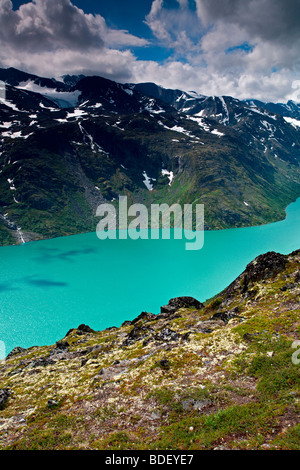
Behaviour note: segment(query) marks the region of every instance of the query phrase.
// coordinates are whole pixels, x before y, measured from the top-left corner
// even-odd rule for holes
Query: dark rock
[[[260,280],[265,279],[272,277],[284,269],[287,263],[287,257],[275,252],[269,252],[259,256],[253,261],[247,265],[244,275],[244,281],[243,292],[246,292],[249,284]]]
[[[176,312],[176,310],[179,310],[174,307],[170,305],[166,305],[161,307],[161,313],[165,313],[167,314]]]
[[[169,321],[170,316],[169,318],[169,315],[166,313],[159,313],[161,314],[156,314],[155,316],[155,320],[165,320],[167,317]]]
[[[169,360],[164,358],[164,359],[157,361],[155,364],[163,368],[164,369],[169,369],[170,363],[170,361]]]
[[[227,298],[233,296],[236,291],[240,291],[242,294],[246,294],[250,290],[250,286],[254,283],[259,281],[271,278],[280,272],[284,269],[288,261],[288,257],[275,252],[268,252],[268,253],[258,256],[255,260],[248,264],[244,272],[219,295],[225,293]]]
[[[7,355],[7,359],[8,359],[14,356],[22,353],[26,351],[27,350],[21,347],[17,347],[15,348]]]
[[[142,344],[143,346],[144,347],[148,345],[152,340],[152,339],[153,338],[149,337],[145,339]]]
[[[211,321],[219,320],[223,321],[226,325],[231,319],[235,318],[239,318],[237,317],[239,316],[231,312],[217,312],[208,320]]]
[[[45,367],[49,365],[53,365],[56,364],[56,361],[55,361],[49,357],[42,357],[35,361],[31,364],[33,368],[40,367]]]
[[[164,368],[169,368],[170,363],[169,360],[165,359],[163,359],[159,361],[160,366]]]
[[[189,339],[190,334],[191,336],[191,332],[186,332],[188,333],[183,334],[181,338],[183,342],[184,341],[188,341]]]
[[[284,292],[288,290],[292,289],[297,286],[295,285],[297,284],[291,283],[289,283],[287,284],[281,288],[280,287],[280,291]]]
[[[166,314],[174,313],[181,308],[195,308],[198,310],[204,308],[204,304],[203,304],[196,299],[192,297],[180,297],[176,298],[170,299],[168,305],[162,306],[161,309],[161,313],[168,313]]]
[[[146,312],[142,312],[140,315],[133,320],[132,319],[131,324],[135,324],[139,321],[142,320],[152,320],[156,316],[151,313]]]
[[[58,406],[58,404],[57,400],[53,399],[49,399],[47,404],[48,408],[53,408],[57,406]]]
[[[94,353],[93,356],[94,357],[98,355],[103,352],[104,352],[103,348],[101,345],[97,345],[95,346],[91,346],[85,349],[83,349],[77,352],[76,355],[80,357],[83,356],[87,355],[91,353]]]
[[[69,345],[70,344],[66,341],[60,341],[56,343],[56,349],[63,350],[64,350],[68,349]]]
[[[11,395],[10,391],[6,388],[0,390],[0,409],[1,411],[4,407],[7,401]]]
[[[132,343],[146,338],[154,332],[151,328],[135,326],[134,327],[128,335],[124,342],[123,342],[122,346],[127,346]]]
[[[12,376],[22,374],[23,370],[24,369],[16,369],[8,373],[8,376]]]
[[[299,270],[296,274],[294,280],[296,284],[297,282],[297,285],[300,281],[300,272]]]
[[[146,336],[149,332],[148,328],[142,327],[134,327],[131,331],[128,336],[131,340],[137,340],[141,339]]]
[[[80,351],[79,352],[78,354],[81,356],[83,356],[89,354],[93,351],[93,347],[91,346],[87,348]]]
[[[95,331],[88,326],[84,324],[82,324],[78,326],[77,331],[78,334],[87,333],[95,333]]]
[[[74,330],[75,332],[75,329],[73,328],[71,329],[67,332],[66,337],[70,335]]]

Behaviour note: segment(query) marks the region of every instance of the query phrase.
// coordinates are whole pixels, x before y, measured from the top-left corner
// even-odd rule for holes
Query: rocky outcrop
[[[1,411],[4,407],[10,396],[11,395],[9,390],[6,388],[0,390],[0,409]]]
[[[275,275],[279,272],[282,271],[287,263],[287,257],[278,253],[272,252],[267,253],[259,256],[254,261],[247,265],[246,269],[244,273],[243,292],[245,292],[250,284],[260,280],[269,278]]]
[[[244,272],[223,291],[220,295],[221,296],[225,295],[227,299],[238,293],[243,295],[248,294],[255,282],[269,279],[273,277],[285,268],[288,261],[288,256],[273,252],[268,252],[268,253],[258,256],[255,260],[248,264]]]
[[[162,306],[161,309],[161,313],[173,313],[177,312],[180,308],[191,308],[200,309],[204,308],[204,304],[203,304],[196,299],[192,297],[179,297],[171,299],[170,298],[168,305]]]

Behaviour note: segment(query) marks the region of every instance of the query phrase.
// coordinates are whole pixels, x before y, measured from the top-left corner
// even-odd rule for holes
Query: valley
[[[300,195],[299,150],[300,146],[299,107],[296,103],[275,106],[254,101],[244,102],[231,97],[206,97],[193,92],[164,89],[154,84],[121,84],[99,77],[66,77],[64,81],[38,77],[11,68],[0,70],[0,78],[5,84],[5,97],[0,100],[0,245],[22,244],[21,231],[23,240],[29,241],[96,231],[97,222],[96,209],[100,203],[117,203],[119,196],[127,196],[130,203],[141,203],[149,207],[154,203],[205,204],[205,230],[213,230],[261,225],[285,218],[285,208]]]

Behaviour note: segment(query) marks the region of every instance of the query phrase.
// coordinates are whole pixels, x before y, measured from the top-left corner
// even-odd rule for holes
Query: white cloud
[[[131,35],[128,31],[109,28],[102,16],[89,14],[73,5],[70,0],[34,0],[21,6],[14,12],[11,0],[0,0],[0,61],[3,67],[10,66],[33,73],[46,76],[58,76],[68,73],[74,73],[97,74],[120,81],[131,79],[130,65],[135,59],[131,52],[125,48],[147,46],[148,40]]]
[[[294,39],[299,39],[299,24],[300,0],[206,0],[195,0],[197,7],[197,13],[202,22],[207,25],[214,24],[219,21],[229,25],[235,25],[246,32],[252,37],[256,37],[264,40],[282,43],[289,43]]]
[[[100,50],[91,48],[88,52],[65,49],[60,49],[56,51],[45,51],[37,53],[29,52],[17,54],[15,52],[3,62],[6,67],[14,67],[24,71],[42,76],[58,78],[65,74],[74,74],[97,75],[121,82],[130,81],[132,78],[132,65],[136,59],[130,51],[126,51],[112,50],[104,47]]]
[[[176,68],[176,76],[168,75],[169,86],[189,86],[203,94],[228,94],[241,98],[253,97],[264,100],[282,101],[291,96],[293,81],[300,76],[300,0],[219,0],[195,0],[197,8],[197,15],[192,11],[188,0],[178,1],[178,8],[169,9],[162,0],[153,0],[152,8],[146,20],[148,25],[159,40],[169,47],[174,49],[173,60],[169,60],[163,67],[150,64],[147,70],[156,69],[155,79],[166,85],[166,75]],[[185,64],[177,63],[184,56]]]
[[[154,0],[150,11],[146,18],[145,22],[149,27],[154,35],[164,46],[174,50],[174,54],[176,55],[190,51],[193,49],[197,49],[201,30],[201,23],[193,11],[189,7],[188,0],[177,0],[177,4],[178,8],[165,8],[163,0]]]
[[[33,0],[20,6],[19,10],[13,11],[11,0],[1,0],[0,7],[0,39],[18,47],[23,50],[28,50],[33,47],[36,50],[46,50],[66,47],[77,50],[106,46],[144,46],[148,43],[145,39],[136,37],[125,30],[115,30],[107,27],[105,20],[101,15],[84,14],[84,11],[78,8],[69,0]]]
[[[153,35],[153,45],[158,44],[169,49],[171,56],[164,63],[138,60],[130,50],[131,47],[146,47],[149,43],[146,39],[135,36],[127,31],[109,28],[103,16],[88,14],[73,5],[70,0],[33,0],[23,5],[17,10],[13,10],[11,0],[0,0],[0,63],[5,67],[11,66],[40,75],[57,77],[64,74],[96,74],[122,82],[136,82],[153,81],[167,88],[179,88],[187,91],[192,90],[208,95],[230,95],[239,98],[254,98],[271,101],[283,101],[297,94],[292,87],[295,80],[300,78],[300,0],[202,0],[177,0],[177,8],[170,8],[165,0],[153,0],[151,9],[145,20]]]

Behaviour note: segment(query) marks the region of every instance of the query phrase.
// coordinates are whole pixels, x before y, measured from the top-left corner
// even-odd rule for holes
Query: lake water
[[[257,227],[205,232],[203,249],[198,251],[185,251],[186,240],[112,240],[100,241],[94,233],[59,238],[16,246],[0,248],[0,354],[8,353],[16,346],[27,347],[53,344],[64,337],[68,330],[84,323],[97,330],[119,325],[126,320],[131,320],[144,311],[159,313],[161,305],[167,304],[170,298],[181,296],[192,296],[201,301],[211,298],[232,282],[257,255],[271,251],[287,254],[300,248],[300,198],[287,208],[287,216],[284,221]]]

